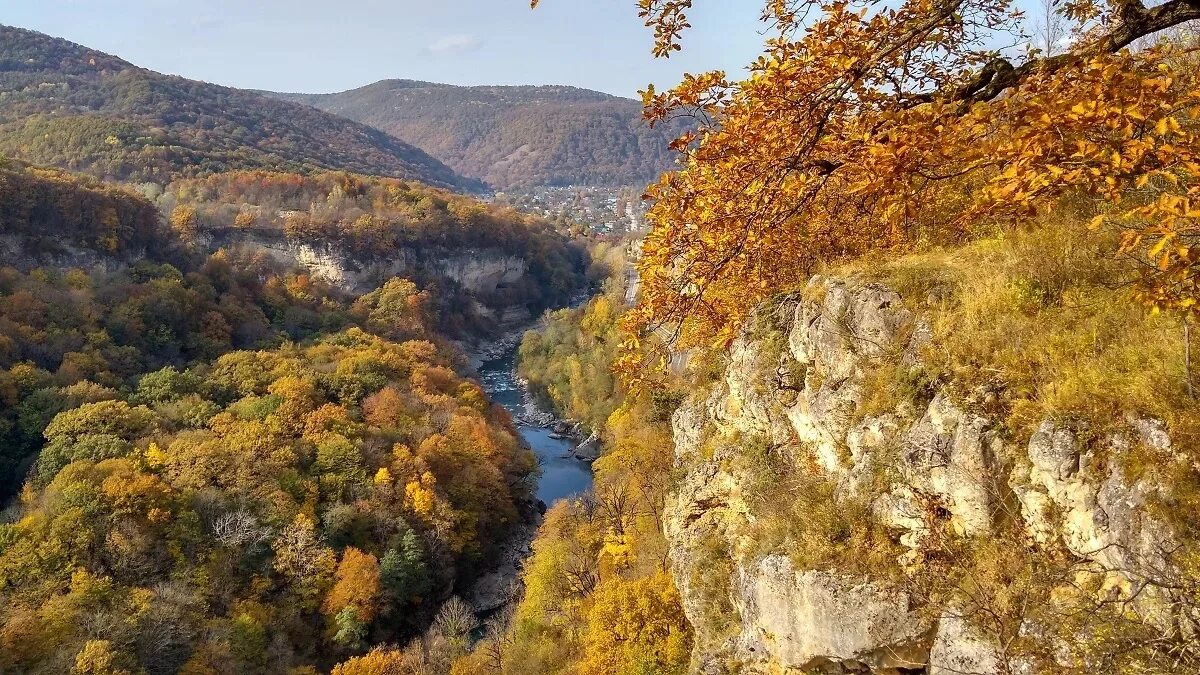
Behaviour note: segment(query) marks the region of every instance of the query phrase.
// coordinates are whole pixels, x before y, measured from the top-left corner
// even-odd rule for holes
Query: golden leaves
[[[732,84],[719,72],[686,77],[673,91],[646,90],[642,97],[652,120],[699,110],[697,127],[673,146],[687,159],[681,170],[666,175],[647,192],[655,201],[639,267],[643,304],[626,319],[643,335],[681,347],[724,347],[749,309],[776,291],[800,284],[819,265],[877,251],[933,243],[955,244],[973,235],[980,223],[1013,224],[1063,194],[1076,193],[1107,201],[1111,209],[1091,226],[1116,226],[1127,230],[1124,250],[1146,256],[1156,266],[1139,293],[1154,306],[1182,308],[1196,290],[1192,238],[1200,236],[1190,194],[1200,161],[1192,114],[1198,99],[1192,67],[1181,67],[1178,53],[1164,47],[1129,53],[1071,56],[1063,67],[1033,69],[1002,97],[962,104],[955,93],[992,56],[981,48],[989,37],[1016,24],[1007,3],[973,0],[948,6],[916,0],[869,11],[839,0],[811,4],[805,33],[791,40],[783,26],[744,82]],[[1094,16],[1103,6],[1075,1],[1064,10],[1075,17]],[[633,356],[621,366],[636,377],[648,364]],[[665,11],[673,3],[643,0],[643,12]],[[768,3],[766,15],[786,13],[793,3]]]

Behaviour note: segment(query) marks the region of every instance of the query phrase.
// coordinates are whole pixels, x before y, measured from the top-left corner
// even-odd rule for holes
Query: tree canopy
[[[1155,308],[1196,312],[1196,194],[1195,69],[1189,45],[1165,32],[1200,16],[1200,3],[1172,0],[1149,8],[1137,0],[1070,0],[1053,4],[1053,13],[1069,27],[1069,48],[1057,55],[1027,46],[1023,13],[1009,0],[768,0],[761,15],[770,36],[745,81],[733,82],[721,71],[688,76],[673,90],[643,92],[648,115],[656,121],[683,116],[694,120],[694,129],[674,142],[684,167],[650,187],[652,225],[639,266],[643,282],[642,305],[629,323],[643,330],[665,330],[683,346],[726,344],[750,308],[781,287],[794,286],[823,264],[883,250],[905,250],[931,243],[954,243],[1005,228],[1063,196],[1094,200],[1094,227],[1110,227],[1123,232],[1119,252],[1147,262],[1137,295]],[[665,57],[681,48],[693,0],[639,0],[640,14],[655,31],[654,54]]]
[[[470,578],[532,501],[529,489],[537,460],[519,442],[507,414],[487,402],[477,385],[456,375],[433,344],[423,341],[390,342],[354,328],[302,347],[289,344],[273,350],[230,352],[183,373],[168,370],[143,376],[134,393],[122,399],[117,393],[55,414],[43,433],[48,443],[13,522],[0,525],[0,667],[17,672],[65,672],[62,663],[111,663],[138,672],[274,672],[307,665],[327,666],[367,645],[396,640],[424,624],[458,577]],[[97,629],[110,640],[103,645],[92,639]]]

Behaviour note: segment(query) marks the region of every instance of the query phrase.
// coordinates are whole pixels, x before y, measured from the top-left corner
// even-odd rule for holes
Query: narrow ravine
[[[557,419],[541,411],[530,410],[529,398],[522,389],[515,372],[516,362],[516,347],[500,358],[485,362],[478,369],[479,379],[487,394],[495,401],[507,409],[517,422],[519,433],[539,458],[542,469],[536,496],[549,507],[556,501],[586,492],[592,485],[592,471],[588,463],[574,457],[571,452],[579,441],[556,433],[552,429]]]
[[[509,411],[517,425],[520,435],[537,456],[542,470],[535,496],[548,508],[558,501],[585,493],[591,488],[593,476],[590,464],[573,456],[571,452],[580,440],[553,431],[561,422],[549,412],[538,409],[522,386],[516,373],[517,346],[513,346],[500,357],[484,361],[476,368],[477,377],[489,397]],[[522,524],[514,530],[493,570],[477,579],[463,596],[480,618],[487,618],[519,598],[521,569],[531,552],[531,546],[541,518]]]

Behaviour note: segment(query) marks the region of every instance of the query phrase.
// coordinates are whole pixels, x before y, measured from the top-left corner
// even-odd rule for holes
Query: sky
[[[662,89],[676,84],[683,73],[723,68],[734,76],[762,51],[763,27],[758,21],[762,0],[713,0],[698,2],[690,17],[695,28],[687,34],[683,52],[668,59],[655,59],[649,54],[653,36],[638,18],[634,0],[545,0],[533,11],[526,0],[124,0],[0,0],[0,23],[33,29],[109,53],[152,70],[235,87],[311,93],[337,92],[391,77],[458,84],[566,84],[632,97],[650,82]]]

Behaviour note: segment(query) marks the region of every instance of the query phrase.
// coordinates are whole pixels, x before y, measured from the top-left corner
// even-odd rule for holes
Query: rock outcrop
[[[912,616],[907,597],[902,594],[868,582],[819,571],[797,571],[787,556],[769,555],[752,568],[741,570],[738,592],[743,629],[736,643],[740,653],[766,659],[783,669],[810,670],[833,664],[846,668],[891,671],[918,668],[924,665],[929,638],[927,629]]]
[[[0,264],[26,271],[38,267],[65,269],[77,268],[85,270],[114,271],[131,265],[147,257],[146,247],[138,247],[116,253],[104,252],[63,239],[48,236],[36,237],[16,234],[2,233],[0,237]]]
[[[589,462],[593,462],[600,457],[602,448],[599,436],[593,432],[586,438],[575,446],[571,453],[578,459]]]
[[[534,321],[534,313],[542,311],[540,282],[532,276],[526,259],[497,248],[453,249],[430,247],[395,247],[385,255],[358,253],[335,241],[310,241],[288,237],[278,230],[225,228],[204,231],[197,244],[211,250],[226,247],[248,247],[266,254],[282,265],[300,267],[316,278],[353,295],[368,293],[394,277],[405,277],[421,285],[433,283],[441,287],[443,297],[450,297],[445,291],[453,292],[460,311],[471,318],[471,329],[455,336],[463,352],[470,355],[470,366],[476,368],[484,361],[501,356],[518,344],[525,328]]]
[[[358,255],[335,242],[314,242],[290,238],[275,230],[226,229],[206,231],[200,243],[209,248],[236,245],[245,245],[257,248],[284,264],[301,266],[317,277],[348,292],[359,294],[372,290],[393,276],[432,276],[449,280],[476,296],[493,294],[521,280],[528,272],[526,261],[497,249],[468,249],[464,250],[422,249],[398,247],[390,250],[387,255]]]
[[[1171,576],[1172,531],[1147,508],[1157,488],[1127,478],[1117,462],[1099,460],[1106,451],[1140,444],[1169,459],[1172,445],[1161,424],[1145,420],[1125,420],[1128,431],[1081,443],[1079,429],[1047,418],[1029,438],[1021,438],[941,385],[908,386],[886,409],[867,409],[869,375],[886,366],[902,376],[921,374],[921,354],[932,338],[926,322],[887,287],[853,280],[816,277],[803,292],[764,306],[733,345],[724,375],[707,390],[692,395],[673,416],[677,463],[682,476],[669,501],[664,525],[674,576],[696,636],[694,663],[700,672],[949,673],[1000,673],[1019,664],[1005,661],[995,641],[953,605],[931,606],[888,580],[919,574],[924,552],[938,536],[973,542],[991,536],[1015,516],[1031,548],[1065,550],[1065,557],[1110,590],[1109,600],[1125,603],[1144,620],[1163,626],[1194,626],[1195,617],[1180,616],[1162,580]],[[764,552],[754,533],[765,517],[762,478],[748,460],[764,446],[798,471],[816,472],[834,485],[834,499],[861,501],[898,546],[894,574],[876,576],[833,569],[797,569],[786,542]],[[797,500],[784,483],[766,487],[770,501]]]
[[[502,545],[496,563],[491,569],[474,580],[467,589],[464,595],[464,599],[477,615],[483,616],[502,608],[520,598],[523,591],[523,584],[521,575],[525,562],[532,554],[532,545],[542,518],[538,516],[529,521],[521,523],[514,527]]]

